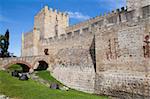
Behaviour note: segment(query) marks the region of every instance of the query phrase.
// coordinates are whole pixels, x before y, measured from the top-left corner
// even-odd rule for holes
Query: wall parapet
[[[51,43],[62,42],[67,41],[65,40],[70,40],[84,37],[93,36],[94,34],[93,33],[89,31],[90,32],[86,32],[86,34],[79,31],[74,32],[72,34],[72,32],[65,34],[63,34],[59,37],[51,37],[47,39],[42,39],[40,40],[41,44],[46,45],[50,45]]]
[[[137,11],[136,10],[132,10],[128,11],[127,8],[123,7],[120,9],[116,9],[116,10],[111,12],[111,13],[104,14],[103,16],[97,16],[86,21],[82,22],[78,24],[73,25],[66,28],[66,33],[67,33],[78,30],[79,29],[82,27],[82,28],[87,27],[91,27],[91,28],[96,26],[101,27],[107,26],[114,25],[126,22],[131,22],[136,21],[137,18],[135,17],[138,17],[138,20],[140,19],[144,19],[150,17],[150,13],[149,11],[150,5],[148,6],[147,6],[140,8],[141,10],[141,15],[137,16],[136,16]],[[142,17],[139,18],[139,16],[140,16]]]

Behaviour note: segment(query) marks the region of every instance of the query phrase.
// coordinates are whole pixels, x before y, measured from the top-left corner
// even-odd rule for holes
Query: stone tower
[[[69,18],[67,14],[66,13],[58,12],[57,10],[49,9],[48,6],[45,6],[40,12],[35,15],[34,20],[34,27],[32,31],[28,32],[23,35],[22,36],[22,56],[34,56],[39,55],[39,53],[42,47],[40,46],[42,45],[41,42],[46,39],[54,38],[58,38],[61,37],[62,34],[65,34],[66,27],[70,26],[69,25]]]
[[[68,27],[69,23],[69,18],[67,14],[65,13],[58,12],[57,10],[49,9],[48,6],[46,6],[40,11],[41,12],[37,14],[34,19],[34,29],[36,29],[40,31],[40,39],[45,39],[53,37],[58,37],[62,34],[65,34],[65,28]]]
[[[146,6],[150,5],[150,0],[127,0],[127,5],[128,11],[133,10]]]

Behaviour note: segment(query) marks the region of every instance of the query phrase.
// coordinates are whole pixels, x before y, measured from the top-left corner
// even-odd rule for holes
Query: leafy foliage
[[[1,53],[0,51],[0,57],[9,57],[9,51],[8,53],[9,43],[9,30],[7,30],[5,34],[6,35],[0,35],[0,49]]]

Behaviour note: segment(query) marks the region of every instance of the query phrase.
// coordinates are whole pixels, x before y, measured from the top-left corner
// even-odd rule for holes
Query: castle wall
[[[66,33],[59,38],[54,38],[44,39],[40,41],[41,45],[40,49],[41,55],[44,55],[44,49],[49,49],[49,54],[54,54],[56,61],[52,66],[54,67],[52,71],[53,71],[53,76],[55,77],[69,87],[77,89],[83,91],[99,94],[113,95],[121,97],[128,95],[133,97],[131,93],[135,94],[134,97],[148,96],[149,93],[146,91],[150,88],[145,86],[150,84],[144,81],[148,81],[148,77],[145,76],[145,74],[148,75],[146,69],[149,69],[149,65],[148,60],[143,58],[144,57],[143,50],[144,42],[144,38],[149,32],[149,25],[150,27],[148,15],[143,14],[144,10],[141,12],[142,16],[140,20],[138,20],[135,17],[136,12],[132,11],[126,12],[128,11],[122,9],[122,11],[112,12],[106,16],[102,16],[96,17],[85,22],[66,28]],[[93,43],[94,34],[96,39],[95,38],[96,48],[95,46],[96,54],[96,69],[95,66],[94,61],[91,54],[90,49]],[[141,80],[139,85],[135,85],[139,79]],[[146,92],[143,92],[142,88],[144,85],[146,89],[143,90]],[[83,53],[83,55],[78,54],[76,53]],[[84,63],[84,58],[87,63]],[[91,60],[87,59],[91,58]],[[70,74],[72,75],[70,78]],[[133,87],[135,88],[133,91]]]
[[[27,56],[32,55],[36,56],[37,55],[41,55],[39,54],[41,50],[40,51],[41,46],[40,44],[40,40],[51,38],[60,38],[62,34],[66,33],[65,32],[65,29],[68,25],[69,20],[68,19],[68,15],[64,13],[58,12],[56,10],[48,9],[48,8],[46,5],[34,18],[34,28],[32,32],[33,33],[24,33],[29,35],[25,35],[24,40],[22,43],[22,45],[25,45],[25,47],[22,47],[22,56]],[[33,44],[30,44],[31,43]]]
[[[45,14],[44,10],[41,10],[34,18],[34,29],[36,29],[40,31],[40,38],[42,39],[44,36],[44,30],[45,32],[44,27],[44,17],[45,19],[44,12]]]
[[[148,0],[127,0],[127,2],[128,12],[130,10],[134,10],[142,7],[150,5],[150,1]]]
[[[23,44],[22,48],[23,46],[22,51],[22,56],[32,56],[33,54],[33,50],[34,52],[33,47],[33,33],[31,32],[29,32],[24,35],[24,41],[22,42]]]
[[[68,86],[82,91],[99,94],[112,95],[117,96],[122,98],[126,98],[125,95],[129,98],[141,99],[143,97],[149,97],[150,93],[150,85],[149,81],[150,75],[150,66],[149,55],[145,41],[146,35],[149,35],[150,29],[150,21],[149,17],[150,13],[149,6],[144,7],[139,7],[135,10],[132,8],[127,10],[123,8],[103,16],[99,16],[78,24],[65,28],[65,31],[63,28],[67,26],[67,16],[61,23],[60,19],[64,17],[58,15],[59,13],[55,11],[49,10],[45,8],[46,13],[44,17],[44,30],[40,30],[37,28],[34,29],[39,31],[37,35],[42,34],[45,38],[40,38],[37,42],[34,38],[34,44],[38,50],[38,55],[45,55],[44,50],[47,49],[50,56],[54,56],[54,60],[53,64],[50,64],[52,74],[55,78],[63,83]],[[128,7],[132,7],[132,2],[130,6],[128,3]],[[33,33],[36,35],[37,31]],[[47,34],[51,32],[53,34]],[[145,5],[147,1],[145,0]],[[42,27],[41,25],[38,27]]]
[[[90,32],[85,35],[81,33],[77,34],[72,33],[72,35],[66,35],[60,39],[46,40],[43,41],[42,44],[43,45],[41,50],[42,53],[44,49],[49,49],[49,54],[55,56],[55,63],[50,65],[53,67],[52,72],[52,74],[55,78],[63,83],[68,86],[72,88],[91,93],[94,92],[94,86],[95,70],[93,64],[93,60],[92,60],[90,51],[93,39],[93,34],[91,34]]]
[[[64,49],[60,50],[58,54],[57,55],[55,63],[52,67],[53,67],[52,74],[55,78],[63,83],[69,87],[82,91],[87,92],[93,93],[94,92],[95,76],[95,72],[91,57],[89,53],[89,50],[80,48],[76,49],[77,48],[67,48],[69,49]]]
[[[134,20],[134,17],[131,21],[127,21],[117,25],[105,28],[101,28],[97,31],[96,36],[96,69],[97,71],[95,85],[95,93],[100,94],[104,94],[113,96],[117,96],[121,98],[134,99],[140,99],[144,97],[148,99],[149,97],[150,99],[150,85],[149,81],[150,73],[149,75],[150,69],[150,58],[145,57],[144,54],[143,47],[145,44],[145,35],[149,35],[150,29],[150,19],[148,18],[143,19],[144,17],[138,21]]]
[[[59,65],[58,66],[54,65],[56,66],[54,70],[53,71],[52,75],[58,80],[69,87],[74,89],[90,93],[94,93],[95,77],[95,75],[94,68],[90,67],[83,67],[82,65],[80,66],[70,66],[66,67]]]

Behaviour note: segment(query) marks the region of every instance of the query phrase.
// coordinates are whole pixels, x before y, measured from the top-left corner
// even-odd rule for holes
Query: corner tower
[[[45,6],[34,18],[34,28],[40,31],[40,39],[45,39],[53,37],[58,37],[62,34],[65,34],[65,28],[68,27],[69,23],[69,18],[67,14],[65,13],[59,12],[56,10],[51,9],[51,7],[49,10],[48,6]]]

